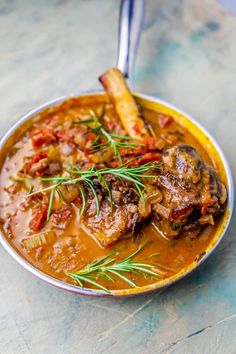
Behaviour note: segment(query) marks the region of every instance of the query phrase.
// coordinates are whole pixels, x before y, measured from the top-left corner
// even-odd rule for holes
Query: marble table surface
[[[35,278],[17,264],[1,246],[0,251],[0,350],[1,354],[107,353],[177,353],[181,354],[198,353],[236,353],[236,230],[235,215],[225,238],[211,257],[191,276],[162,292],[137,298],[118,300],[87,298],[67,293],[52,287]],[[49,99],[98,87],[97,76],[108,67],[115,65],[117,45],[117,24],[119,1],[99,0],[0,0],[0,119],[1,135],[26,112]],[[229,161],[235,179],[236,173],[236,18],[214,0],[157,0],[148,0],[146,18],[134,74],[134,86],[136,90],[152,94],[170,102],[198,119],[215,137],[221,145]]]

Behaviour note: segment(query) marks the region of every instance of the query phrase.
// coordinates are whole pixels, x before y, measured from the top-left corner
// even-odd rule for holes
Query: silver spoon
[[[0,242],[16,261],[29,271],[41,279],[52,285],[68,291],[80,294],[95,296],[113,296],[117,297],[126,296],[131,296],[158,290],[179,280],[195,269],[207,258],[220,242],[225,234],[232,215],[234,198],[234,189],[232,175],[227,161],[221,149],[212,136],[193,118],[164,101],[152,96],[134,92],[134,96],[141,105],[157,110],[167,112],[174,116],[177,121],[188,129],[204,146],[210,155],[213,154],[220,168],[226,184],[228,188],[228,194],[227,209],[215,234],[215,236],[202,258],[194,262],[179,273],[169,278],[147,286],[133,289],[121,290],[114,291],[109,295],[100,290],[81,288],[66,283],[56,279],[44,273],[37,269],[22,257],[8,242],[4,235],[0,233]],[[119,45],[117,65],[118,67],[130,81],[133,66],[139,42],[144,16],[144,0],[122,0],[121,5],[119,27]],[[44,109],[60,103],[68,97],[61,97],[43,104],[33,110],[19,120],[5,135],[0,142],[0,151],[4,146],[9,140],[14,132],[27,121]],[[79,94],[84,95],[94,94],[94,90],[89,92]],[[104,95],[100,90],[97,94]]]

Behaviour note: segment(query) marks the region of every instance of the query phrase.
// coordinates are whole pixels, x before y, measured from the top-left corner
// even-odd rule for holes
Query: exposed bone
[[[125,79],[121,71],[117,68],[111,68],[98,78],[99,79],[114,105],[120,119],[129,136],[141,138],[145,136],[149,136],[148,132],[145,125],[144,121],[139,111],[136,103],[128,87]]]

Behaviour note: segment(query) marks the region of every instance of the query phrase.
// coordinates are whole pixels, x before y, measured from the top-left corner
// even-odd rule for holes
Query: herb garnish
[[[153,178],[157,176],[154,174],[148,174],[147,172],[151,170],[156,170],[160,168],[159,164],[146,163],[146,164],[139,166],[132,167],[128,166],[129,162],[128,162],[116,168],[104,168],[97,171],[94,167],[84,171],[83,171],[76,167],[78,166],[72,165],[72,168],[67,170],[67,175],[63,175],[55,177],[45,177],[41,178],[41,182],[42,181],[52,182],[53,184],[49,186],[34,192],[28,195],[33,195],[47,191],[51,191],[49,201],[49,206],[48,211],[47,220],[49,220],[52,208],[55,191],[58,191],[58,186],[65,184],[75,184],[79,191],[81,196],[82,202],[80,213],[83,214],[86,204],[86,197],[85,192],[83,186],[86,185],[93,193],[96,205],[97,214],[99,213],[100,207],[98,196],[96,190],[94,183],[94,179],[97,179],[103,187],[107,192],[110,200],[110,203],[113,204],[111,191],[108,183],[106,179],[106,175],[112,175],[124,180],[128,181],[133,183],[140,197],[144,200],[143,190],[144,186],[143,182],[140,180],[143,178]]]
[[[114,251],[109,254],[108,255],[97,260],[95,260],[88,264],[82,269],[78,271],[73,273],[69,273],[69,276],[74,279],[77,283],[79,287],[84,288],[84,283],[88,283],[95,286],[100,289],[106,291],[104,292],[111,293],[108,289],[99,282],[99,278],[103,278],[110,281],[110,282],[114,282],[114,276],[121,279],[132,287],[137,289],[138,285],[124,274],[125,273],[134,274],[139,276],[143,276],[147,275],[156,277],[160,277],[163,272],[155,267],[155,265],[142,262],[141,260],[134,260],[135,256],[142,251],[145,245],[143,245],[130,255],[122,260],[116,261],[115,257],[120,251]]]
[[[99,118],[94,111],[90,108],[89,112],[91,116],[91,119],[85,120],[73,121],[73,124],[85,125],[85,126],[98,136],[92,144],[92,151],[95,152],[101,150],[106,149],[110,147],[112,148],[115,156],[119,159],[120,163],[122,163],[122,158],[119,149],[123,148],[126,149],[137,149],[141,146],[146,146],[142,142],[141,144],[140,139],[132,137],[109,133],[103,126],[99,120]],[[102,142],[100,141],[102,138]]]

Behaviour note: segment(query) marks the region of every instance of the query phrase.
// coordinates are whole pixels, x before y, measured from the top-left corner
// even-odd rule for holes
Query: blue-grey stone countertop
[[[165,353],[228,354],[236,352],[236,228],[234,219],[224,240],[206,262],[191,276],[162,292],[137,298],[115,300],[80,297],[49,286],[31,275],[17,264],[1,246],[0,253],[0,354],[32,354],[77,353],[83,354],[116,353]],[[1,135],[26,112],[49,99],[98,87],[97,76],[109,67],[115,65],[117,44],[117,30],[119,1],[99,0],[0,0],[0,119]],[[235,180],[236,173],[236,18],[214,0],[148,0],[146,18],[134,74],[134,87],[138,91],[152,94],[170,102],[198,119],[215,137],[221,145],[230,163]]]

